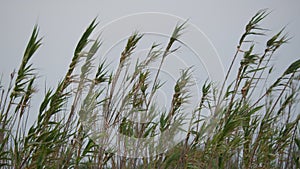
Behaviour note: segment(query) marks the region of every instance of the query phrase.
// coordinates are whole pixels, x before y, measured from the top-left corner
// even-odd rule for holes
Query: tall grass
[[[146,150],[146,156],[139,158],[132,158],[135,152],[128,149],[123,156],[116,155],[119,147],[113,148],[108,146],[112,133],[110,129],[112,125],[118,126],[118,132],[124,135],[136,138],[148,138],[156,136],[163,132],[170,131],[170,134],[177,134],[174,128],[181,127],[184,111],[183,106],[189,104],[191,80],[191,69],[182,70],[181,75],[173,87],[173,96],[170,101],[171,104],[167,111],[161,112],[155,103],[154,97],[160,87],[164,84],[160,81],[159,76],[167,57],[179,49],[172,46],[179,41],[185,23],[176,26],[168,42],[165,47],[155,43],[151,46],[145,59],[134,63],[134,70],[131,74],[128,68],[132,65],[130,59],[143,35],[135,32],[128,38],[124,49],[121,53],[117,70],[110,72],[107,68],[108,64],[104,61],[97,66],[94,65],[95,55],[101,46],[100,39],[91,40],[91,34],[97,26],[96,20],[92,21],[80,39],[76,47],[68,70],[56,87],[47,90],[38,110],[30,109],[32,96],[37,92],[36,83],[38,75],[30,60],[42,43],[37,26],[35,26],[24,53],[19,69],[10,74],[10,82],[7,87],[0,85],[0,143],[0,168],[7,168],[247,168],[300,168],[299,151],[300,151],[299,122],[300,115],[297,106],[299,100],[300,60],[294,62],[275,80],[269,79],[273,69],[272,58],[278,49],[290,40],[284,29],[269,37],[264,34],[269,32],[260,26],[262,22],[268,14],[266,10],[262,10],[253,16],[248,23],[238,43],[237,48],[222,85],[218,87],[208,80],[203,86],[198,106],[191,113],[191,117],[185,139],[167,151],[158,154],[152,150]],[[259,52],[255,39],[258,35],[267,38],[263,50]],[[34,124],[28,124],[28,116],[32,113],[38,113],[37,119]],[[156,73],[150,72],[148,66],[155,61],[159,63]],[[148,123],[136,123],[126,118],[147,118]],[[209,120],[205,120],[202,115],[208,111],[211,115]],[[146,145],[131,143],[137,150]],[[92,133],[90,129],[95,127],[99,133]],[[101,115],[101,124],[96,123]],[[134,116],[136,111],[143,115]],[[231,80],[228,75],[236,75]],[[235,65],[239,66],[237,70],[233,70]],[[119,143],[125,143],[123,139]]]

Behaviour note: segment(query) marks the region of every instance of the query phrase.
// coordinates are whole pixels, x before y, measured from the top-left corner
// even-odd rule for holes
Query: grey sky
[[[287,67],[289,63],[299,58],[299,54],[298,50],[300,42],[300,18],[300,2],[296,0],[280,1],[281,0],[263,1],[258,0],[248,1],[232,0],[215,2],[207,1],[160,1],[156,0],[148,1],[113,1],[91,0],[81,1],[77,0],[59,1],[44,1],[30,0],[28,1],[2,1],[0,8],[0,44],[1,54],[0,71],[3,75],[4,83],[9,77],[9,73],[20,64],[20,61],[34,24],[38,24],[40,28],[40,35],[44,37],[43,41],[43,45],[33,59],[34,66],[38,68],[43,80],[46,80],[50,86],[54,87],[66,71],[76,45],[83,32],[90,22],[97,16],[100,23],[100,27],[115,19],[131,14],[145,12],[160,12],[175,15],[185,19],[199,28],[209,38],[219,54],[222,63],[226,69],[233,54],[241,34],[243,33],[245,25],[249,20],[259,9],[268,8],[272,11],[271,15],[261,25],[272,30],[267,34],[272,35],[278,31],[284,26],[287,26],[287,30],[293,38],[288,45],[284,46],[277,54],[274,61],[277,66],[276,70],[280,72]],[[174,27],[170,27],[170,34]],[[103,38],[104,42],[110,40]],[[145,19],[145,23],[150,22]]]

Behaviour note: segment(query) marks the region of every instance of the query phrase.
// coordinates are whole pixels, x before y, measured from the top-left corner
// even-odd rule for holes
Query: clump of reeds
[[[31,99],[36,90],[37,71],[29,61],[41,45],[42,39],[38,37],[38,28],[35,26],[24,53],[20,67],[10,75],[10,82],[7,88],[0,86],[0,167],[7,168],[296,168],[300,168],[299,153],[300,148],[299,125],[299,113],[296,106],[299,100],[300,60],[293,62],[276,80],[269,79],[273,67],[270,62],[276,51],[290,39],[283,29],[265,41],[264,51],[256,51],[255,36],[265,36],[266,30],[259,25],[268,14],[266,10],[262,10],[253,16],[247,25],[238,43],[237,48],[222,85],[218,87],[212,82],[207,81],[203,86],[198,106],[194,109],[185,138],[182,142],[165,152],[156,152],[152,150],[146,150],[146,155],[140,158],[132,158],[137,152],[130,149],[135,146],[138,150],[150,142],[134,142],[124,156],[117,156],[118,147],[112,148],[108,146],[112,134],[110,130],[111,126],[118,126],[118,132],[126,136],[137,138],[151,138],[169,130],[170,134],[177,134],[175,128],[182,126],[185,110],[183,106],[188,104],[191,81],[191,69],[182,70],[181,75],[173,87],[173,97],[169,100],[171,104],[167,110],[162,112],[156,105],[154,97],[159,88],[164,84],[158,79],[166,57],[179,49],[173,47],[180,37],[185,23],[176,26],[166,46],[153,44],[144,60],[137,60],[133,72],[128,71],[131,64],[131,57],[143,35],[135,32],[128,38],[125,49],[121,52],[117,71],[109,72],[105,60],[95,67],[94,63],[95,55],[101,46],[100,39],[92,40],[91,35],[97,25],[96,20],[92,21],[82,36],[77,45],[67,72],[56,88],[47,90],[38,110],[30,109]],[[148,66],[154,62],[158,62],[158,68],[152,77]],[[29,126],[28,117],[30,113],[38,113],[35,123]],[[146,118],[148,123],[136,123],[128,118]],[[204,111],[209,111],[211,115],[208,121],[202,117]],[[229,74],[236,74],[235,79],[229,79]],[[239,65],[237,71],[233,67],[234,63]],[[90,129],[96,127],[98,132]],[[123,143],[131,143],[119,140]]]

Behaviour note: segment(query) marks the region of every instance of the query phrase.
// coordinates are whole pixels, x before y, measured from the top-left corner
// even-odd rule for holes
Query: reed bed
[[[269,14],[267,10],[261,10],[253,16],[246,25],[244,32],[238,42],[237,48],[223,82],[219,86],[208,80],[203,84],[198,106],[190,113],[192,117],[189,122],[184,139],[166,152],[149,156],[134,158],[127,156],[118,156],[115,149],[108,149],[107,138],[101,135],[110,136],[109,127],[113,125],[118,125],[118,132],[130,137],[139,138],[148,138],[156,136],[163,132],[172,130],[172,126],[180,127],[185,109],[183,107],[189,104],[191,79],[191,68],[181,71],[181,75],[172,88],[174,96],[169,100],[171,104],[167,111],[161,112],[155,105],[154,97],[159,88],[163,85],[159,77],[163,65],[167,57],[178,50],[173,44],[179,43],[186,23],[179,24],[175,28],[166,45],[153,43],[145,59],[134,63],[134,71],[130,74],[128,67],[130,59],[143,35],[135,31],[128,39],[120,56],[118,66],[114,72],[107,69],[108,64],[103,60],[99,65],[94,65],[96,54],[101,45],[101,39],[91,39],[92,34],[98,24],[96,19],[92,21],[81,37],[76,47],[68,69],[66,73],[56,87],[47,89],[38,110],[31,109],[32,99],[38,88],[37,80],[38,72],[30,60],[42,44],[42,39],[39,35],[39,27],[35,26],[24,53],[21,64],[17,71],[11,73],[8,86],[0,86],[0,168],[7,168],[122,168],[206,168],[243,168],[248,169],[255,168],[300,168],[299,105],[300,60],[293,61],[279,77],[272,79],[273,67],[272,58],[280,47],[290,40],[284,28],[272,36],[268,35],[271,31],[261,27],[261,23]],[[133,111],[139,111],[146,115],[148,122],[139,124],[127,120],[125,114],[130,116]],[[91,135],[89,128],[95,127],[95,120],[102,116],[102,123],[96,127],[102,133]],[[154,62],[159,63],[156,73],[149,72],[148,65]],[[28,124],[28,116],[33,113],[38,115],[34,124]],[[203,112],[210,112],[211,116],[208,121],[203,122]],[[258,35],[265,39],[264,43],[255,43]],[[230,79],[230,74],[236,78]]]

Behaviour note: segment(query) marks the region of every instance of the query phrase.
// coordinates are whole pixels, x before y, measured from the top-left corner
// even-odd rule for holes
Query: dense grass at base
[[[82,36],[76,47],[67,72],[57,86],[47,90],[38,110],[30,109],[31,99],[37,91],[36,81],[38,77],[38,72],[30,61],[34,54],[42,44],[37,25],[35,26],[24,53],[20,67],[10,75],[10,82],[7,87],[0,84],[0,168],[179,168],[293,168],[300,168],[299,106],[297,107],[299,100],[300,60],[293,62],[278,78],[270,79],[273,67],[271,60],[278,49],[290,40],[283,29],[273,35],[266,35],[271,32],[261,27],[261,23],[268,14],[265,9],[255,14],[246,25],[244,32],[238,42],[237,48],[224,80],[220,86],[215,86],[213,82],[207,81],[203,84],[198,106],[191,112],[192,116],[184,140],[164,153],[138,158],[132,158],[116,155],[116,150],[108,149],[104,135],[110,135],[107,125],[118,125],[118,131],[124,135],[137,138],[151,138],[165,131],[171,130],[171,126],[181,126],[184,113],[183,106],[188,106],[191,81],[191,69],[183,70],[173,88],[173,96],[170,100],[171,105],[166,112],[160,112],[155,106],[154,96],[162,84],[159,78],[160,73],[167,57],[179,49],[172,46],[179,41],[186,23],[177,25],[165,47],[161,44],[153,43],[146,58],[133,64],[135,68],[133,74],[127,71],[130,58],[143,35],[135,32],[128,39],[124,49],[121,53],[118,68],[113,72],[107,71],[107,64],[104,60],[98,65],[94,65],[95,55],[102,44],[99,39],[91,40],[91,35],[97,26],[96,20],[92,21]],[[152,121],[144,124],[139,124],[128,121],[123,115],[131,110],[139,110],[149,116],[153,113]],[[98,126],[103,133],[96,138],[88,137],[90,131],[85,128],[93,127],[97,114],[101,115],[104,125]],[[159,62],[156,74],[150,77],[149,65],[154,62]],[[33,125],[28,125],[28,115],[32,113],[37,113],[38,117]],[[265,38],[265,43],[256,43],[255,38],[260,35]],[[209,120],[203,123],[203,112],[210,112]],[[229,79],[229,75],[235,75],[235,79]],[[265,48],[257,52],[256,48]],[[234,65],[238,66],[238,70],[234,70]],[[118,84],[123,87],[121,93]]]

